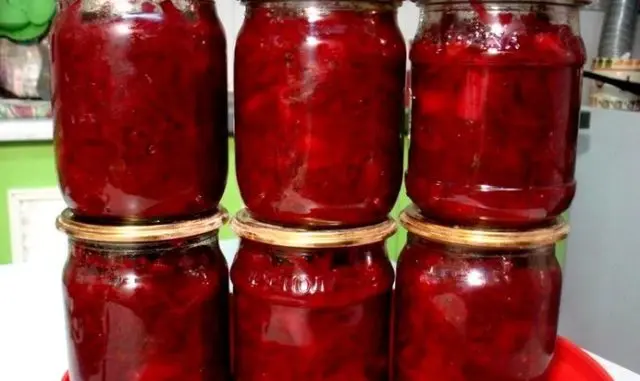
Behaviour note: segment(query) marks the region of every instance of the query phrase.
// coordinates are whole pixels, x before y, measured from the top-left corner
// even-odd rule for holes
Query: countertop
[[[61,282],[61,263],[53,263],[33,265],[0,265],[0,381],[37,381],[60,380],[66,368],[67,361],[66,357]],[[609,372],[616,381],[640,381],[639,375],[600,357],[592,354],[595,359]]]

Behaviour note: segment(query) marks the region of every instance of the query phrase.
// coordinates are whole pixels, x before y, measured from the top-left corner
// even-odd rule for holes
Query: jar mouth
[[[383,241],[396,232],[396,223],[390,218],[378,224],[354,228],[334,229],[312,230],[279,226],[258,221],[251,216],[247,209],[243,209],[231,220],[231,228],[239,237],[259,242],[278,246],[302,248],[323,248],[360,246]]]
[[[166,241],[193,237],[219,230],[228,220],[228,211],[223,207],[219,206],[215,214],[196,219],[167,224],[139,225],[102,225],[80,222],[71,209],[65,209],[55,222],[58,230],[65,233],[71,238],[87,241],[117,243],[136,243]]]
[[[411,205],[400,214],[400,223],[410,232],[429,240],[441,243],[491,249],[495,248],[514,249],[524,249],[551,245],[567,237],[569,230],[569,225],[564,218],[557,218],[553,223],[543,227],[525,230],[515,230],[459,227],[460,226],[443,226],[426,219],[415,205]]]

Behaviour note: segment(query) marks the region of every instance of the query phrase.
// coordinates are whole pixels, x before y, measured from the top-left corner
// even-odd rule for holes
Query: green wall
[[[22,188],[38,188],[56,186],[56,180],[51,143],[44,142],[40,143],[0,143],[0,264],[11,263],[10,233],[9,224],[8,201],[7,197],[9,189]]]
[[[7,194],[10,189],[30,188],[53,187],[57,184],[53,159],[52,142],[27,142],[25,143],[0,143],[0,264],[11,263],[11,251],[8,206]],[[229,176],[227,187],[222,202],[232,214],[238,211],[242,206],[235,175],[235,161],[230,159]],[[406,238],[406,231],[400,227],[397,234],[388,240],[387,245],[391,257],[395,259],[404,245]],[[392,213],[393,217],[397,218],[402,209],[409,205],[410,201],[405,194],[403,185],[401,195]],[[221,235],[222,239],[234,237],[231,231],[227,225],[222,230]],[[561,262],[564,263],[564,242],[558,245],[558,256]],[[234,157],[235,151],[233,141],[230,138],[230,158]],[[52,226],[55,221],[51,221]]]

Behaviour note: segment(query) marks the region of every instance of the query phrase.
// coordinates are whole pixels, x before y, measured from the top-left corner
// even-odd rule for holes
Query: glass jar
[[[395,224],[389,220],[380,224],[357,229],[344,229],[332,231],[306,231],[299,229],[287,229],[258,222],[248,217],[246,210],[239,213],[232,223],[232,228],[241,238],[240,247],[231,269],[231,278],[234,288],[234,377],[236,381],[297,381],[352,380],[387,381],[389,373],[389,334],[392,286],[394,273],[385,248],[385,239],[395,232]]]
[[[55,125],[55,148],[59,180],[66,202],[78,217],[115,223],[120,220],[171,220],[215,213],[226,184],[228,157],[226,46],[224,32],[216,13],[214,2],[209,0],[64,0],[53,27],[52,47],[53,102]]]
[[[70,378],[74,381],[120,381],[129,380],[144,381],[177,380],[186,381],[229,380],[229,346],[228,307],[229,287],[227,263],[219,247],[217,234],[227,215],[222,211],[211,217],[168,225],[142,226],[97,226],[78,222],[72,212],[67,209],[58,220],[58,227],[69,235],[69,256],[63,274],[65,307],[67,322]]]
[[[247,0],[245,20],[237,40],[235,55],[235,105],[236,163],[239,188],[245,203],[256,219],[285,226],[363,226],[385,221],[397,198],[402,180],[403,143],[401,137],[404,112],[403,94],[406,62],[405,42],[396,21],[398,3],[390,1],[273,1]]]
[[[556,342],[562,281],[561,269],[555,255],[555,243],[568,235],[568,225],[560,221],[536,230],[521,231],[476,230],[436,225],[424,219],[416,209],[411,207],[401,215],[401,221],[408,231],[408,241],[399,258],[395,294],[394,371],[397,381],[436,380],[511,381],[546,381]]]
[[[503,2],[427,0],[421,3],[421,22],[411,49],[413,106],[407,185],[408,195],[427,217],[446,224],[474,225],[487,224],[493,227],[529,227],[554,219],[569,207],[575,192],[574,174],[583,64],[585,60],[585,49],[579,33],[579,8],[575,1],[531,2],[514,0]]]

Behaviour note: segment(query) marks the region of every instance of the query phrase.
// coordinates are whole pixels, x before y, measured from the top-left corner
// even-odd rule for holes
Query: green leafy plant
[[[44,35],[48,30],[56,9],[56,5],[55,0],[0,0],[0,37],[6,37],[13,40],[20,41],[29,41],[38,39]]]

